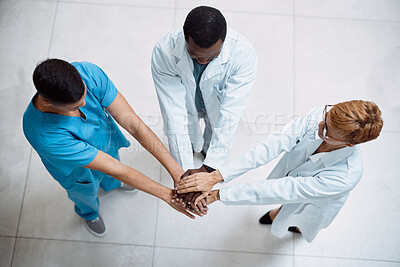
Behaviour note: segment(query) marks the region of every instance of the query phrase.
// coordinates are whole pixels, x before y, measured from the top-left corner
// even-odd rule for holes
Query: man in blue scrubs
[[[57,59],[48,59],[38,65],[33,74],[33,79],[37,92],[26,109],[23,120],[23,128],[25,136],[39,155],[45,167],[67,192],[69,197],[75,204],[75,212],[86,221],[86,225],[89,231],[98,236],[104,236],[106,232],[106,227],[99,213],[99,201],[97,195],[100,186],[106,192],[115,189],[132,192],[138,189],[160,198],[177,210],[194,219],[194,217],[172,201],[174,191],[155,182],[138,171],[123,164],[119,160],[118,150],[122,147],[128,147],[130,143],[116,125],[115,121],[124,128],[168,170],[176,185],[184,171],[170,155],[165,147],[155,134],[151,131],[135,113],[125,99],[118,91],[112,82],[98,66],[85,62],[70,63]]]

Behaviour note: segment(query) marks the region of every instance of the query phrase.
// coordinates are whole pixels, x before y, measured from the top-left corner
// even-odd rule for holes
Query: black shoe
[[[292,226],[288,228],[288,231],[295,233],[302,233],[296,229],[298,228],[296,227]]]
[[[259,223],[262,224],[272,224],[273,221],[271,219],[269,213],[270,215],[270,211],[268,212],[259,219]]]

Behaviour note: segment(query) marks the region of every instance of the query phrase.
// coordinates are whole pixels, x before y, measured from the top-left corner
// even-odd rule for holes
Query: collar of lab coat
[[[314,162],[314,163],[320,159],[324,165],[325,167],[329,167],[346,158],[353,154],[356,149],[356,145],[352,147],[346,147],[329,152],[325,153],[321,153],[314,155],[310,154],[309,158]],[[314,143],[317,145],[313,146],[312,143],[309,147],[313,150],[311,153],[313,153],[318,147],[322,142],[322,140],[319,136],[318,134],[318,130],[317,129],[314,133]]]
[[[180,38],[177,41],[176,45],[172,52],[172,55],[179,59],[178,65],[181,60],[185,58],[189,58],[190,60],[190,57],[186,49],[186,45],[184,35],[182,31]],[[216,65],[220,67],[221,64],[224,64],[230,61],[231,56],[231,52],[229,44],[227,44],[227,39],[229,38],[226,38],[223,44],[222,50],[219,56],[215,59],[210,62],[210,65]]]

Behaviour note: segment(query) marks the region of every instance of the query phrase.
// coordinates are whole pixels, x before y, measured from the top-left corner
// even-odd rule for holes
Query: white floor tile
[[[289,255],[279,255],[248,253],[226,252],[208,251],[185,249],[161,248],[156,248],[155,253],[155,259],[154,266],[157,267],[169,266],[171,267],[186,266],[190,265],[192,267],[215,266],[227,266],[231,267],[240,266],[265,266],[284,267],[293,266],[293,256]]]
[[[400,44],[400,23],[389,23],[358,21],[348,21],[300,18],[296,18],[296,70],[295,74],[296,78],[295,103],[296,113],[303,114],[314,107],[354,99],[372,100],[378,104],[382,110],[385,124],[384,131],[400,131],[400,106],[397,99],[400,95],[398,88],[400,84],[400,78],[398,74],[400,70],[400,52],[398,48]]]
[[[22,215],[19,236],[26,237],[53,238],[57,239],[80,240],[99,242],[114,242],[127,244],[154,245],[157,199],[142,192],[131,194],[114,191],[107,193],[100,191],[100,212],[107,225],[108,231],[107,235],[102,238],[95,237],[86,230],[83,220],[74,213],[73,202],[68,199],[65,191],[48,173],[39,159],[38,155],[33,153]],[[155,159],[147,153],[126,150],[121,152],[122,162],[142,172],[157,181],[160,174],[160,166]]]
[[[211,205],[209,212],[206,216],[197,218],[192,220],[174,211],[164,203],[160,202],[157,224],[157,231],[156,246],[163,246],[183,248],[241,251],[267,253],[276,253],[291,254],[293,249],[293,237],[290,233],[282,239],[278,239],[271,235],[269,226],[263,226],[258,223],[258,219],[273,206],[226,206],[219,202]],[[172,183],[171,179],[163,171],[162,180],[162,184],[171,187]],[[248,174],[261,180],[263,175],[257,175],[262,169]]]
[[[22,266],[38,267],[49,266],[74,266],[78,267],[95,266],[101,267],[116,266],[152,266],[153,248],[149,247],[122,245],[107,244],[50,240],[18,238],[17,243],[13,266],[17,267]]]
[[[15,238],[9,237],[0,237],[0,266],[11,266],[12,257],[14,249],[15,242]]]
[[[47,58],[56,6],[56,3],[44,2],[16,1],[0,1],[0,42],[1,46],[0,53],[0,90],[17,92],[18,95],[23,95],[29,92],[32,82],[32,74],[37,62]]]
[[[21,206],[25,184],[29,162],[31,148],[24,136],[22,129],[22,117],[25,109],[29,101],[30,96],[26,94],[20,95],[20,93],[9,89],[0,90],[0,97],[2,100],[0,107],[0,112],[2,115],[0,118],[0,143],[1,147],[0,156],[0,172],[1,176],[0,191],[0,235],[16,235]]]
[[[298,15],[345,18],[362,19],[385,20],[391,20],[400,21],[400,3],[396,0],[382,0],[378,1],[370,0],[330,0],[326,1],[306,0],[298,0],[294,2],[295,4],[295,14]]]
[[[269,123],[277,121],[282,117],[287,117],[293,115],[293,18],[285,16],[272,16],[256,14],[243,14],[231,12],[223,12],[229,27],[243,35],[253,43],[258,57],[257,72],[257,76],[256,80],[249,103],[245,111],[244,118],[247,123]],[[180,28],[190,10],[178,10],[176,15],[175,26]]]
[[[159,116],[160,114],[158,102],[152,80],[150,68],[150,61],[153,48],[157,41],[169,32],[173,27],[174,10],[153,8],[147,8],[67,3],[59,3],[56,20],[53,40],[50,55],[54,57],[62,58],[68,61],[87,61],[97,64],[103,69],[132,106],[136,113],[141,116]]]
[[[190,10],[198,6],[205,5],[214,7],[218,9],[223,13],[227,11],[244,12],[264,13],[293,15],[293,1],[289,0],[267,0],[269,1],[261,0],[253,0],[245,2],[238,0],[222,0],[217,1],[209,0],[177,0],[177,8],[189,9]]]
[[[131,6],[150,7],[159,7],[174,8],[175,6],[175,0],[137,0],[133,1],[129,0],[62,0],[59,2],[69,2],[84,3],[88,3],[100,5],[124,5]]]
[[[400,231],[398,224],[400,217],[400,209],[398,202],[400,195],[400,182],[396,175],[397,166],[393,161],[400,152],[398,141],[400,137],[400,133],[384,133],[378,139],[362,146],[364,169],[364,173],[360,182],[353,190],[343,208],[330,226],[326,229],[321,231],[314,241],[309,244],[300,238],[295,239],[295,255],[303,255],[352,258],[377,260],[400,261],[400,256],[398,252],[400,247]]]
[[[294,256],[294,266],[299,267],[317,267],[321,266],[328,267],[335,267],[339,266],[344,267],[393,267],[400,266],[400,263],[393,262],[375,261],[362,260],[352,259],[346,259],[328,258],[312,257],[308,257]]]

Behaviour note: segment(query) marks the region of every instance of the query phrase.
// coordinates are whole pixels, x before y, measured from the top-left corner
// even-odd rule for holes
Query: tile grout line
[[[392,263],[400,263],[400,261],[392,260],[377,259],[359,258],[342,257],[324,256],[304,255],[297,255],[295,256],[302,257],[316,258],[325,259],[335,259],[346,260],[363,261],[383,262]]]
[[[322,19],[331,20],[341,20],[350,21],[369,22],[388,23],[400,23],[400,20],[387,20],[381,19],[383,20],[377,19],[370,19],[364,18],[366,19],[360,18],[341,17],[331,17],[327,16],[327,17],[322,16],[310,15],[296,15],[297,17],[302,18]]]
[[[292,97],[293,104],[293,108],[292,115],[296,114],[296,9],[295,0],[293,0],[293,99]],[[293,267],[295,267],[295,236],[293,233],[292,238],[292,263]]]
[[[296,110],[296,26],[295,5],[295,0],[293,0],[293,42],[293,90],[293,99],[292,97],[293,103],[293,112],[291,113],[295,114]]]
[[[53,38],[55,29],[56,18],[58,10],[59,2],[59,0],[57,0],[54,16],[52,28],[50,39],[48,51],[47,56],[49,58],[52,45]]]
[[[369,19],[345,17],[327,17],[311,15],[296,15],[297,17],[306,18],[322,19],[335,20],[361,21],[367,22],[394,23],[400,23],[400,20],[395,20],[373,19]],[[57,3],[80,4],[92,5],[103,6],[130,7],[145,8],[168,9],[172,9],[174,8],[163,6],[155,6],[135,5],[121,4],[99,3],[81,2],[69,1],[65,1],[61,0]],[[289,17],[293,17],[293,15],[282,13],[259,12],[253,11],[226,10],[222,10],[225,12],[232,13],[238,13],[251,15],[252,14],[257,15],[278,16]],[[44,0],[22,0],[28,2],[47,2],[51,3],[54,1]],[[176,10],[189,10],[186,8],[176,8]]]
[[[153,249],[152,266],[154,267],[155,259],[156,247],[157,233],[158,221],[159,209],[160,199],[157,198],[156,218],[155,227],[154,240],[153,245]],[[162,169],[163,167],[160,163],[160,176],[159,183],[161,184],[162,173]]]
[[[29,161],[28,166],[26,174],[25,181],[24,189],[21,203],[20,212],[18,222],[17,229],[15,237],[15,241],[12,255],[11,262],[10,266],[14,265],[13,264],[15,253],[16,247],[19,231],[22,214],[23,205],[25,196],[28,179],[30,168],[32,156],[32,147],[30,148]]]
[[[293,256],[290,254],[281,253],[261,252],[242,251],[228,250],[221,250],[197,248],[180,247],[160,246],[144,245],[136,244],[120,243],[100,242],[80,240],[69,240],[59,239],[47,238],[25,237],[19,237],[19,239],[23,239],[42,240],[51,241],[68,242],[85,243],[103,245],[119,245],[130,246],[149,247],[172,249],[189,250],[193,250],[213,252],[237,253],[249,254],[266,255]],[[388,262],[395,263],[400,263],[400,261],[390,260],[385,260],[361,258],[337,257],[323,256],[301,255],[296,256],[303,257],[319,258],[338,259],[356,260],[363,261]]]
[[[144,247],[153,248],[154,246],[155,245],[135,244],[131,243],[103,242],[98,241],[80,240],[74,240],[62,239],[52,238],[40,237],[36,237],[20,236],[19,239],[39,240],[46,241],[54,241],[63,242],[82,243],[92,244],[103,245],[124,246],[133,246]]]

